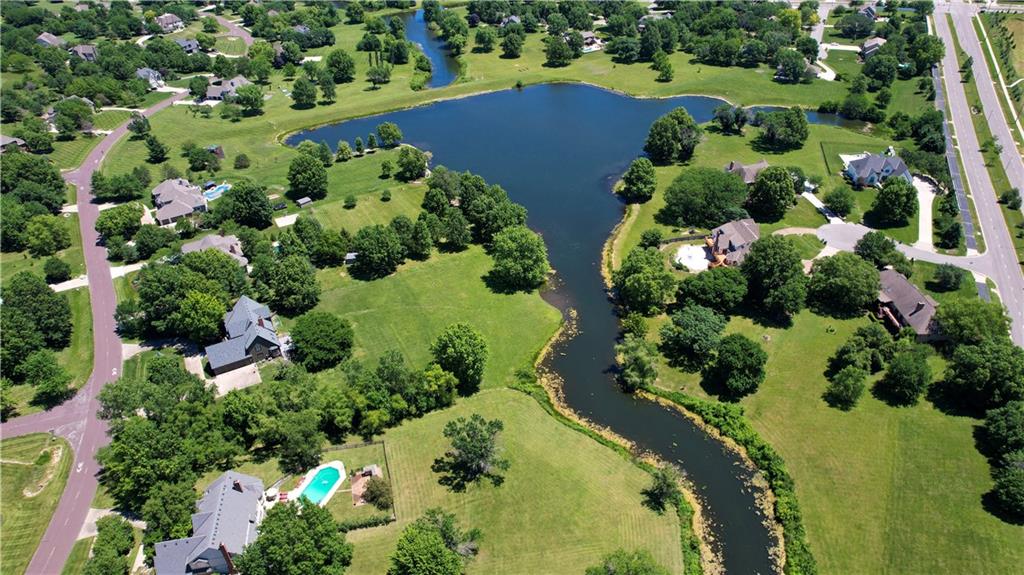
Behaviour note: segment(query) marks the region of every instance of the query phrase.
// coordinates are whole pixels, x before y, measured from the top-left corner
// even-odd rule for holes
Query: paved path
[[[229,30],[229,35],[236,36],[242,39],[247,47],[252,46],[254,42],[254,39],[249,31],[244,28],[237,23],[231,21],[220,15],[213,15],[217,22]]]
[[[91,177],[113,145],[127,133],[127,121],[102,140],[89,154],[78,169],[64,174],[64,180],[76,186],[79,220],[91,299],[93,326],[93,372],[86,383],[71,400],[51,410],[13,419],[0,426],[0,435],[7,437],[40,432],[52,432],[68,440],[74,454],[70,476],[56,509],[26,572],[30,575],[60,574],[74,542],[86,518],[97,487],[98,464],[95,459],[96,450],[108,442],[106,423],[95,417],[99,406],[95,396],[104,385],[116,379],[121,369],[121,343],[116,331],[114,316],[116,298],[105,250],[98,242],[98,235],[94,228],[99,211],[97,204],[91,202]],[[169,106],[184,95],[175,95],[143,111],[144,115],[149,116]]]
[[[959,81],[959,66],[954,52],[952,34],[945,13],[952,13],[955,26],[962,48],[978,62],[985,62],[971,19],[974,7],[957,3],[937,6],[934,22],[937,33],[947,47],[946,53],[941,63],[946,80],[947,99],[956,133],[966,178],[985,240],[989,272],[985,274],[996,283],[1003,303],[1012,319],[1011,336],[1017,345],[1024,346],[1024,277],[1008,230],[997,202],[997,193],[988,174],[971,118],[971,113],[963,87]],[[988,67],[982,64],[974,66],[975,79],[988,124],[994,133],[1005,145],[1001,158],[1012,186],[1024,189],[1024,162],[1012,144],[1013,139],[997,98]]]
[[[54,284],[50,284],[50,287],[56,292],[61,292],[88,286],[88,275],[83,275],[66,281]]]

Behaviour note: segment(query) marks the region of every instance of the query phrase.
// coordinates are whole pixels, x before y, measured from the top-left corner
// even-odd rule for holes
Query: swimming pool
[[[325,504],[341,484],[343,475],[343,466],[338,462],[331,462],[318,468],[310,473],[300,486],[298,499],[304,497],[314,504],[321,505]]]
[[[230,184],[223,183],[209,190],[204,191],[203,194],[208,200],[214,200],[220,197],[220,196],[231,188]]]

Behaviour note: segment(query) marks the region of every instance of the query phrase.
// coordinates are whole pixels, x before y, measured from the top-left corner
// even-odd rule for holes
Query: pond
[[[471,171],[506,189],[513,200],[529,209],[528,225],[544,237],[557,278],[544,297],[564,311],[570,307],[577,312],[576,334],[550,353],[546,366],[562,379],[566,403],[577,413],[635,443],[640,448],[681,467],[693,483],[728,573],[772,573],[769,550],[776,542],[755,502],[755,491],[748,485],[753,473],[742,465],[740,458],[680,413],[621,392],[614,379],[614,349],[619,330],[615,307],[606,292],[601,273],[602,246],[624,214],[624,206],[610,190],[632,160],[640,155],[649,126],[657,117],[683,105],[698,122],[708,121],[721,100],[705,97],[678,97],[666,99],[638,99],[581,84],[549,84],[458,99],[317,128],[288,138],[290,146],[306,139],[331,143],[368,136],[382,121],[396,122],[403,132],[404,141],[432,153],[432,165]],[[731,159],[721,158],[723,166]]]
[[[405,25],[407,39],[420,47],[432,64],[432,75],[426,86],[430,88],[437,88],[449,85],[458,77],[460,67],[457,59],[451,56],[446,48],[446,42],[431,30],[423,18],[423,10],[418,10],[414,12],[405,12],[398,15]]]

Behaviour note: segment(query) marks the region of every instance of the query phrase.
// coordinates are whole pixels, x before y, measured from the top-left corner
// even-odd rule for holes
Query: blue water
[[[449,85],[459,76],[459,64],[456,58],[452,57],[446,48],[446,43],[429,29],[427,24],[423,19],[423,10],[399,14],[406,26],[406,35],[407,39],[420,46],[425,54],[431,62],[433,69],[432,75],[427,85],[430,88],[437,88]]]
[[[318,505],[327,495],[334,486],[340,479],[340,471],[334,467],[324,467],[318,471],[312,480],[302,492],[301,497],[305,497],[311,502]]]
[[[218,198],[231,188],[231,184],[221,184],[211,189],[204,191],[203,194],[208,200],[214,200]]]

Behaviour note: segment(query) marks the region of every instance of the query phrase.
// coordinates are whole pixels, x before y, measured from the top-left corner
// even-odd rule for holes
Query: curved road
[[[76,187],[78,212],[88,278],[93,322],[94,364],[90,378],[73,399],[51,410],[13,419],[0,426],[0,435],[7,437],[39,432],[51,432],[68,440],[75,456],[67,484],[56,509],[27,570],[30,575],[47,575],[60,573],[87,515],[97,488],[98,464],[95,459],[96,451],[108,442],[106,423],[96,417],[99,406],[96,396],[103,385],[117,378],[122,365],[121,342],[116,332],[114,317],[116,298],[105,250],[98,242],[98,235],[94,227],[99,211],[91,195],[91,177],[114,144],[127,133],[127,121],[105,137],[89,154],[78,169],[64,174],[64,179]],[[185,97],[188,93],[179,93],[143,111],[144,115],[149,116]]]
[[[236,23],[228,20],[224,17],[219,15],[213,15],[220,25],[227,27],[229,31],[228,35],[240,37],[244,42],[246,46],[250,46],[255,42],[250,32]]]

